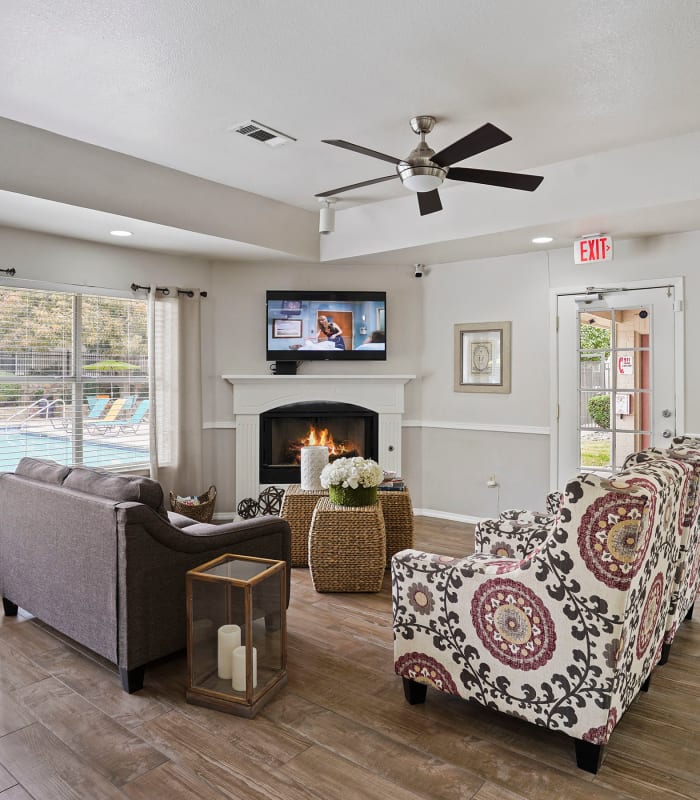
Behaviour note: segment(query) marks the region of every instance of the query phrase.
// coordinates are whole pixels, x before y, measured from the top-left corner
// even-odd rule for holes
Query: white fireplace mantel
[[[404,385],[414,379],[415,375],[355,375],[351,374],[333,375],[314,374],[310,375],[223,375],[222,378],[232,384],[236,437],[236,503],[247,497],[257,497],[260,491],[259,472],[259,414],[276,407],[293,403],[327,401],[349,403],[367,408],[378,414],[379,461],[383,468],[401,473],[401,418],[404,411]]]

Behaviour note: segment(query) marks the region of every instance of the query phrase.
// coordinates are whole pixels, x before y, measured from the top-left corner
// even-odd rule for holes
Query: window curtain
[[[177,288],[170,288],[165,292],[154,288],[149,293],[148,322],[149,326],[150,392],[151,401],[150,450],[151,455],[150,474],[163,485],[164,491],[186,496],[203,493],[202,480],[201,322],[201,300],[199,291],[179,292]]]

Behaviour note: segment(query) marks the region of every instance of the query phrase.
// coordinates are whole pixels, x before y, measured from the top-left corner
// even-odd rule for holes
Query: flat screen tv
[[[267,315],[267,361],[294,362],[309,360],[331,360],[344,361],[367,360],[386,360],[386,292],[368,291],[339,291],[269,290],[266,297]]]

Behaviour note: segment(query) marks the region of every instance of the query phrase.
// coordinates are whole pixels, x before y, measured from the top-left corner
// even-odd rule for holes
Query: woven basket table
[[[414,519],[412,503],[409,491],[405,489],[400,491],[379,491],[378,496],[384,517],[386,536],[386,566],[389,567],[393,555],[402,550],[414,547]]]
[[[287,487],[284,495],[280,512],[280,517],[284,519],[289,523],[291,530],[291,567],[308,566],[308,540],[313,512],[319,499],[327,495],[327,490],[303,490],[300,484],[292,484]]]
[[[386,545],[384,521],[380,502],[370,506],[353,507],[333,505],[327,497],[320,497],[314,510],[309,535],[309,563],[313,585],[317,592],[377,592],[381,590],[386,565]]]

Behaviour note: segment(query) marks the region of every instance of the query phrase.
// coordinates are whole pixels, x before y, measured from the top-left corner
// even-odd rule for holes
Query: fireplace
[[[404,386],[416,376],[409,375],[357,374],[322,374],[298,375],[223,375],[231,385],[235,434],[235,480],[236,504],[249,497],[257,497],[264,485],[260,480],[260,417],[269,410],[293,403],[317,403],[319,398],[356,405],[377,414],[377,460],[384,469],[401,472],[402,415],[404,411]],[[275,481],[278,485],[283,482],[276,476]]]
[[[320,401],[291,403],[268,410],[260,415],[260,457],[259,480],[261,484],[300,483],[300,452],[304,445],[325,445],[329,447],[329,458],[361,456],[378,460],[378,414],[369,409],[349,403]]]

